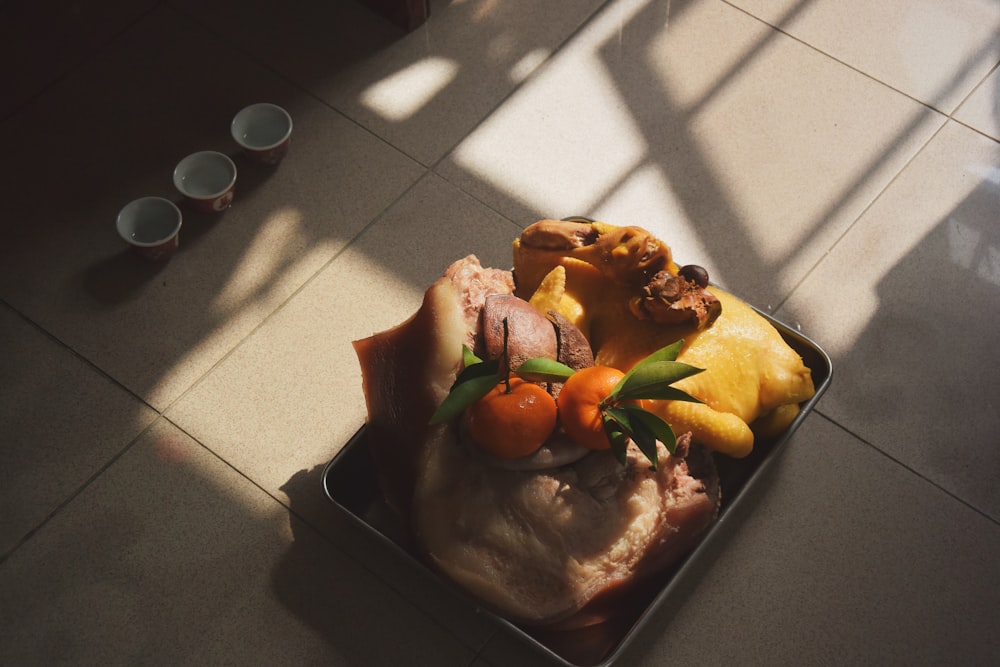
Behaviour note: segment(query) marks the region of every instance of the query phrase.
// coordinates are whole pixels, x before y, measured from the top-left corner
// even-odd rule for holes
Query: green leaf
[[[478,357],[467,345],[463,344],[462,348],[463,354],[463,366],[466,368],[476,364],[482,363],[483,360]]]
[[[621,401],[632,400],[640,398],[658,400],[673,400],[697,403],[704,403],[702,400],[689,394],[683,390],[668,386],[653,386],[644,391],[641,396],[634,396],[628,395],[617,398]]]
[[[670,425],[657,415],[638,406],[634,405],[626,405],[622,406],[629,414],[633,426],[641,424],[641,428],[647,429],[656,439],[663,443],[667,450],[672,454],[676,451],[676,437]]]
[[[617,411],[614,407],[602,412],[602,425],[611,445],[612,452],[616,459],[621,465],[625,465],[627,461],[627,445],[629,436],[627,427],[620,423],[614,416]],[[627,421],[627,415],[622,414],[621,416]]]
[[[573,369],[557,361],[546,358],[533,358],[527,360],[513,372],[523,379],[530,382],[563,382],[576,371]]]
[[[460,385],[477,378],[491,376],[499,380],[500,359],[495,359],[476,363],[466,366],[458,375],[452,387],[453,390]]]
[[[617,384],[611,395],[613,400],[617,401],[637,399],[659,399],[662,389],[682,379],[698,374],[704,370],[681,362],[671,361],[651,361],[638,364]]]
[[[632,420],[632,438],[636,445],[649,461],[653,470],[656,470],[658,463],[658,451],[656,442],[657,438],[641,419]]]
[[[605,409],[602,413],[606,433],[610,433],[611,429],[617,429],[622,440],[619,451],[615,451],[616,457],[623,465],[626,459],[627,441],[630,438],[649,461],[654,471],[658,465],[658,450],[656,444],[657,439],[662,442],[672,454],[677,444],[672,430],[664,421],[654,414],[634,405],[622,405]]]
[[[500,382],[495,371],[493,373],[474,377],[456,384],[435,412],[429,423],[433,425],[449,421],[457,417],[464,409],[484,396],[495,386]],[[466,369],[475,368],[486,364],[484,363]]]
[[[609,419],[613,422],[619,425],[622,430],[628,435],[631,431],[631,418],[629,413],[624,406],[614,406],[606,408],[602,412],[602,418]]]
[[[663,361],[675,361],[683,347],[684,341],[685,340],[681,339],[652,353],[637,363],[634,368],[639,367],[645,364]]]
[[[671,362],[675,361],[683,347],[684,340],[682,339],[655,351],[634,365],[619,382],[612,394],[615,397],[619,388],[627,382],[632,375],[641,370],[644,365],[663,361],[667,361]]]

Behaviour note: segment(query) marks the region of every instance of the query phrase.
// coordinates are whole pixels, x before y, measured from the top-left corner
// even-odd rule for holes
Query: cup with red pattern
[[[162,197],[148,196],[131,201],[122,208],[117,217],[116,224],[118,233],[130,246],[136,254],[150,261],[165,261],[175,253],[179,245],[179,232],[182,225],[182,213],[175,203]]]
[[[236,114],[231,123],[231,135],[249,159],[260,164],[273,165],[279,164],[287,152],[293,125],[291,117],[287,111],[278,105],[263,102],[250,105],[242,109]]]
[[[194,208],[202,212],[217,213],[226,210],[232,204],[237,173],[236,165],[227,155],[214,151],[200,151],[187,156],[178,163],[173,172],[173,181],[176,188]]]

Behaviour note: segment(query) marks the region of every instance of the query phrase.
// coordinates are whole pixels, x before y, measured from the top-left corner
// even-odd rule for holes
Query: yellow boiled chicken
[[[514,270],[517,294],[543,312],[557,311],[578,327],[590,340],[596,363],[626,370],[654,351],[683,338],[684,346],[677,360],[706,370],[673,385],[702,400],[703,404],[674,401],[654,401],[649,405],[679,433],[690,431],[695,442],[736,458],[747,456],[753,449],[755,433],[779,433],[797,415],[799,403],[812,397],[815,391],[809,369],[768,321],[740,299],[708,283],[699,267],[677,267],[668,246],[640,227],[618,227],[587,220],[566,221],[542,220],[526,228],[514,244]]]

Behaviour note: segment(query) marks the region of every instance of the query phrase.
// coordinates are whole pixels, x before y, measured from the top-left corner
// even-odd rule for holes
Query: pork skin
[[[412,519],[415,538],[430,564],[484,603],[514,622],[530,625],[557,625],[563,629],[601,622],[614,612],[613,600],[622,598],[646,579],[681,559],[716,518],[720,496],[716,473],[707,453],[702,461],[701,477],[693,475],[686,460],[689,438],[682,438],[674,456],[658,443],[660,463],[656,471],[633,444],[623,467],[609,452],[594,452],[574,464],[541,471],[512,471],[486,465],[458,442],[453,428],[444,425],[431,433],[418,473]]]

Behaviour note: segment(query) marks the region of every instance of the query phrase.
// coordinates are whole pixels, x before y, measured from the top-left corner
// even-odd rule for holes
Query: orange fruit
[[[583,446],[593,450],[609,449],[611,445],[604,430],[601,409],[601,405],[624,375],[623,371],[607,366],[592,366],[577,371],[566,380],[558,396],[558,405],[559,419],[567,435],[574,441]]]
[[[500,383],[487,394],[466,409],[467,425],[470,434],[481,447],[500,458],[515,459],[534,453],[548,438],[554,430],[557,422],[557,408],[554,398],[541,386],[512,376],[508,393],[506,383]]]

